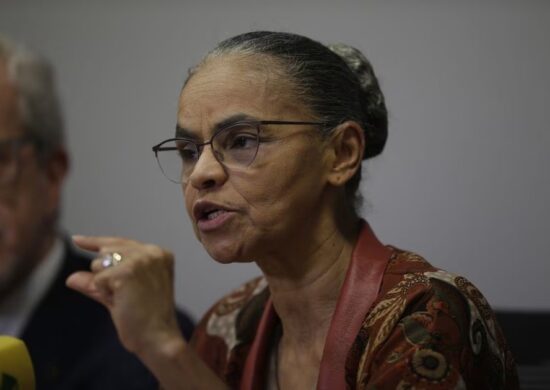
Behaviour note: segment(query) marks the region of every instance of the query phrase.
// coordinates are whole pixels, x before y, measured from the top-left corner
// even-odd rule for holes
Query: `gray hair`
[[[64,144],[64,129],[60,105],[56,89],[53,68],[47,60],[23,46],[12,41],[0,34],[0,61],[4,62],[7,70],[7,77],[17,90],[19,101],[19,112],[25,129],[36,142],[42,155],[47,155]]]
[[[363,158],[368,159],[379,155],[384,149],[388,132],[388,115],[383,94],[371,65],[365,56],[358,50],[350,46],[342,44],[327,46],[306,37],[290,33],[263,31],[255,31],[238,35],[222,42],[206,56],[198,66],[191,70],[188,79],[210,58],[230,54],[253,55],[267,55],[280,65],[286,76],[290,78],[299,97],[312,111],[319,121],[325,124],[322,133],[327,135],[338,125],[348,120],[353,120],[360,124],[364,132],[366,140]],[[361,176],[361,168],[346,185],[347,195],[357,203],[361,201],[357,192]]]

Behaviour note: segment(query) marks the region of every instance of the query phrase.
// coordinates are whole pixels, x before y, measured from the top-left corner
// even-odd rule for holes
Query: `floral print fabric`
[[[384,274],[380,293],[364,320],[346,360],[346,381],[348,389],[519,389],[515,363],[489,305],[477,288],[464,278],[435,268],[418,255],[391,247],[393,253]],[[269,291],[265,278],[257,278],[224,297],[209,310],[196,329],[191,343],[207,364],[232,388],[238,388],[247,354],[254,338],[257,326],[269,296]]]

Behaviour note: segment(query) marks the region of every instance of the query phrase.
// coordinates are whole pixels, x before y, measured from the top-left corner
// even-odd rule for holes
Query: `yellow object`
[[[27,349],[24,343],[20,340],[16,338],[8,336],[0,336],[0,390],[35,390],[35,382],[33,366]]]

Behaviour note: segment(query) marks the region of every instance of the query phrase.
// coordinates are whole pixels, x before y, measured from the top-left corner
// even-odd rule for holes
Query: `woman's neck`
[[[277,263],[277,267],[262,267],[262,262],[258,262],[269,284],[274,307],[281,321],[283,329],[283,345],[290,345],[298,349],[304,348],[310,351],[316,350],[320,358],[330,323],[349,264],[359,228],[358,217],[348,219],[346,224],[330,224],[311,231],[311,237],[302,237],[301,242],[309,243],[309,246],[302,246],[300,251],[294,247],[294,251],[276,259],[269,259],[269,265]],[[347,231],[341,229],[346,225]]]

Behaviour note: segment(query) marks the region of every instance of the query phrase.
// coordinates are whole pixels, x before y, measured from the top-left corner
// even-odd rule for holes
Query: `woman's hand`
[[[226,385],[212,372],[188,345],[181,334],[176,320],[173,284],[173,276],[174,262],[172,254],[156,246],[122,238],[104,237],[88,237],[76,236],[72,238],[78,247],[100,253],[99,257],[92,262],[90,271],[77,272],[69,276],[66,282],[68,286],[103,304],[110,312],[122,344],[130,351],[135,353],[157,378],[164,389],[173,390],[202,389],[206,390],[227,389]],[[117,253],[122,256],[122,260],[115,265],[105,268],[101,259],[103,255]]]
[[[104,237],[92,237],[74,236],[73,240],[77,246],[83,249],[100,253],[99,257],[109,253],[119,253],[122,257],[122,261],[105,269],[100,258],[96,258],[91,265],[91,272],[76,272],[67,279],[68,286],[103,304],[110,312],[122,344],[130,351],[140,356],[160,348],[169,348],[170,343],[179,343],[183,341],[176,319],[173,286],[173,274],[174,264],[173,255],[157,246],[122,238]]]

